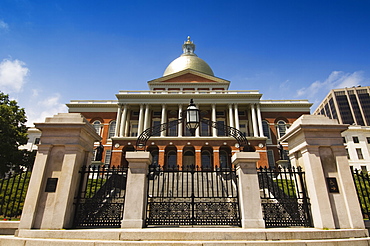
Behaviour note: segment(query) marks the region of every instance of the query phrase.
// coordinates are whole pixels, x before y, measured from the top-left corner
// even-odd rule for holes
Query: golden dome
[[[190,37],[188,37],[187,41],[185,41],[182,47],[183,49],[183,54],[168,65],[163,75],[164,76],[168,75],[187,69],[191,69],[209,75],[214,76],[214,74],[212,70],[208,64],[194,53],[195,48],[195,44],[191,41],[190,42]]]

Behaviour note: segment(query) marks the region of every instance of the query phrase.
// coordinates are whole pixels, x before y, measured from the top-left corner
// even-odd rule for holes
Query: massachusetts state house
[[[182,46],[183,53],[169,64],[165,70],[162,77],[154,79],[148,82],[148,91],[119,91],[114,100],[73,100],[67,104],[70,113],[81,113],[95,128],[102,138],[104,149],[102,161],[107,165],[114,166],[128,166],[125,157],[127,151],[135,151],[137,138],[146,129],[155,127],[180,118],[192,99],[199,110],[200,117],[221,125],[225,125],[238,129],[261,156],[257,166],[275,166],[278,159],[287,159],[286,151],[287,147],[284,143],[280,146],[278,140],[295,120],[303,114],[310,114],[310,103],[306,100],[261,100],[262,94],[257,90],[247,90],[250,88],[240,88],[240,90],[229,90],[230,81],[217,77],[209,65],[195,54],[195,44],[188,38]],[[194,164],[200,167],[209,169],[229,166],[232,154],[241,151],[237,140],[233,137],[221,130],[201,122],[193,137],[186,125],[180,122],[152,135],[146,143],[145,149],[151,152],[154,165],[159,165],[165,168],[181,168],[185,166]]]

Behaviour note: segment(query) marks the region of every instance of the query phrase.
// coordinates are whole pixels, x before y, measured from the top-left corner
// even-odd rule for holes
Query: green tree
[[[25,110],[17,105],[17,102],[14,100],[9,100],[9,95],[0,92],[0,176],[2,176],[11,169],[16,171],[20,166],[24,166],[28,164],[30,158],[27,158],[31,155],[29,151],[19,150],[18,147],[27,143],[27,128],[25,124],[27,121],[25,114]]]

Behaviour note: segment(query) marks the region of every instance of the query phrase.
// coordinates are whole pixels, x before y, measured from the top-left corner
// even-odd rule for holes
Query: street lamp
[[[195,136],[195,131],[196,129],[199,125],[200,120],[199,117],[199,109],[197,109],[192,99],[191,98],[189,106],[187,107],[186,118],[186,126],[189,130],[192,136]]]

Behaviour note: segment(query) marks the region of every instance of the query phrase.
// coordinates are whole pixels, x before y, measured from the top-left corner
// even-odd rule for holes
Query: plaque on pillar
[[[334,177],[330,178],[326,178],[327,180],[328,189],[330,193],[339,193],[339,189],[337,181],[338,180]]]

